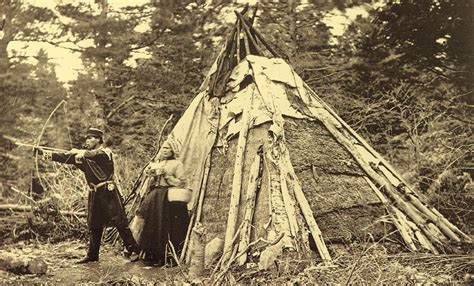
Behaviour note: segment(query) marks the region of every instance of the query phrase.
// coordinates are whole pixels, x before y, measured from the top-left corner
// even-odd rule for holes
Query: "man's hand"
[[[33,154],[34,156],[38,155],[42,156],[40,155],[43,155],[43,150],[39,147],[33,147]]]
[[[83,158],[84,160],[86,150],[78,150],[75,155],[76,161],[81,162],[82,162]]]
[[[42,156],[41,157],[42,160],[51,161],[52,159],[52,151],[45,150],[40,147],[33,147],[33,153],[36,157],[36,155]]]

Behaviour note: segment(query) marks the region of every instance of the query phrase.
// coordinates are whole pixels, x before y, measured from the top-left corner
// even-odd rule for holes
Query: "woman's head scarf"
[[[177,159],[179,157],[180,149],[181,145],[180,142],[173,137],[168,137],[166,141],[163,143],[163,147],[166,144],[168,144],[170,147],[173,153],[175,159]]]

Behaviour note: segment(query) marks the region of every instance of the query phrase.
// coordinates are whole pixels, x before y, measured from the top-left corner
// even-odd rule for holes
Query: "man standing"
[[[88,252],[86,256],[77,262],[78,264],[93,262],[99,260],[99,250],[104,227],[108,225],[116,227],[122,239],[127,252],[134,256],[133,260],[138,259],[139,248],[130,231],[120,195],[113,179],[114,175],[114,166],[113,155],[110,149],[103,146],[103,132],[95,128],[89,128],[86,135],[85,149],[74,149],[64,153],[47,151],[40,148],[34,148],[37,153],[43,156],[43,159],[74,165],[84,172],[88,184],[90,188],[88,199],[88,227],[90,232]]]

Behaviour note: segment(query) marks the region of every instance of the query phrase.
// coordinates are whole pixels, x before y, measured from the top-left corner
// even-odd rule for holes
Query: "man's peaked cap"
[[[92,127],[87,130],[86,137],[90,136],[98,138],[102,138],[104,134],[103,131],[97,128],[94,128]]]

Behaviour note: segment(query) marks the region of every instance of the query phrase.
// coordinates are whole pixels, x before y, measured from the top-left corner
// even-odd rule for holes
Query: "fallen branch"
[[[32,207],[27,205],[7,204],[1,204],[0,207],[0,211],[16,211],[21,212],[21,211],[25,212],[32,211]],[[85,217],[88,215],[84,212],[66,211],[60,211],[60,214],[64,216],[72,216]]]
[[[37,203],[34,199],[27,195],[22,192],[14,187],[10,187],[10,189],[26,198],[34,204],[38,204]]]

